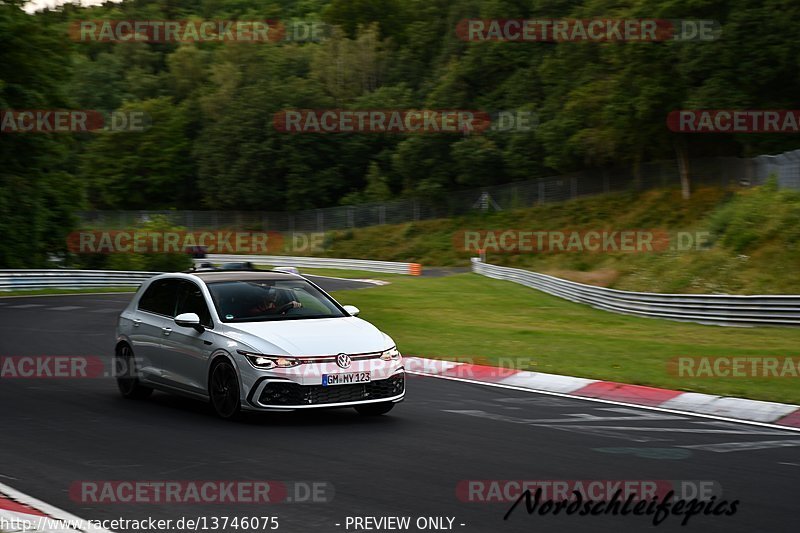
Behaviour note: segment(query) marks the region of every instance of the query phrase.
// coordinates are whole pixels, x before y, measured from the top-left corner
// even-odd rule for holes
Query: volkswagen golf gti
[[[284,411],[314,408],[353,407],[363,415],[381,415],[391,410],[405,396],[405,375],[402,357],[391,338],[368,322],[357,317],[359,310],[353,306],[343,306],[310,280],[291,272],[263,271],[258,272],[211,271],[205,272],[162,274],[148,280],[139,289],[118,320],[115,358],[119,390],[125,398],[145,398],[155,390],[185,395],[208,401],[221,418],[235,418],[243,411]]]

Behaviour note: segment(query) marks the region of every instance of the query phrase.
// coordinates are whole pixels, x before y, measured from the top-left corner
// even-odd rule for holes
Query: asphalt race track
[[[356,531],[345,527],[347,516],[404,516],[453,518],[454,532],[565,531],[798,531],[797,500],[800,477],[800,433],[783,430],[530,393],[447,380],[409,376],[407,400],[386,417],[364,419],[351,410],[253,415],[242,422],[219,421],[203,403],[159,393],[144,401],[126,401],[118,395],[113,379],[1,379],[0,384],[3,429],[0,439],[0,481],[85,519],[220,516],[278,516],[282,532],[323,532]],[[503,516],[512,504],[463,501],[464,480],[701,480],[722,489],[720,500],[740,500],[735,516],[694,516],[684,528],[679,517],[669,517],[657,527],[648,516],[528,516],[521,504],[505,522]],[[113,348],[115,320],[130,294],[0,298],[0,356],[89,355],[108,357]],[[329,502],[275,504],[270,506],[194,504],[89,504],[70,498],[70,485],[83,480],[276,480],[326,483]],[[356,286],[346,281],[315,279],[329,290]]]

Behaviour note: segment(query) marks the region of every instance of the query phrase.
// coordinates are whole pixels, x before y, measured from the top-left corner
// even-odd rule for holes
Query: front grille
[[[329,386],[315,385],[300,385],[296,383],[282,382],[271,382],[266,385],[259,398],[259,403],[263,405],[288,406],[293,405],[319,405],[360,401],[394,397],[404,392],[404,375],[400,374],[387,379],[374,381],[367,383]]]

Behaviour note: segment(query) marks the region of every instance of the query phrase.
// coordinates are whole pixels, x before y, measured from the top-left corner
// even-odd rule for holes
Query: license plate
[[[322,377],[322,386],[328,386],[371,382],[371,376],[370,372],[357,372],[355,373],[325,374]]]

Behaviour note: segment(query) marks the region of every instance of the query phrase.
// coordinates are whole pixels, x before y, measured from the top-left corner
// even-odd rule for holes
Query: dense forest
[[[71,5],[27,15],[23,2],[0,0],[0,109],[79,109],[145,113],[148,127],[142,131],[53,134],[0,133],[0,230],[0,266],[13,267],[43,265],[48,253],[64,249],[64,235],[74,224],[73,213],[81,209],[213,209],[294,210],[410,196],[438,197],[454,189],[503,183],[588,168],[627,165],[685,156],[754,155],[797,148],[796,136],[785,134],[696,135],[673,133],[667,126],[667,114],[678,109],[795,109],[800,87],[800,40],[793,38],[800,4],[795,0],[136,0],[88,8]],[[419,109],[520,110],[534,114],[536,127],[520,132],[487,131],[480,134],[287,134],[274,127],[274,115],[285,109]],[[706,19],[717,21],[722,33],[712,41],[617,42],[467,42],[455,32],[462,19],[528,17]],[[78,20],[254,20],[313,21],[326,25],[324,39],[259,42],[95,42],[77,39],[71,30]]]

